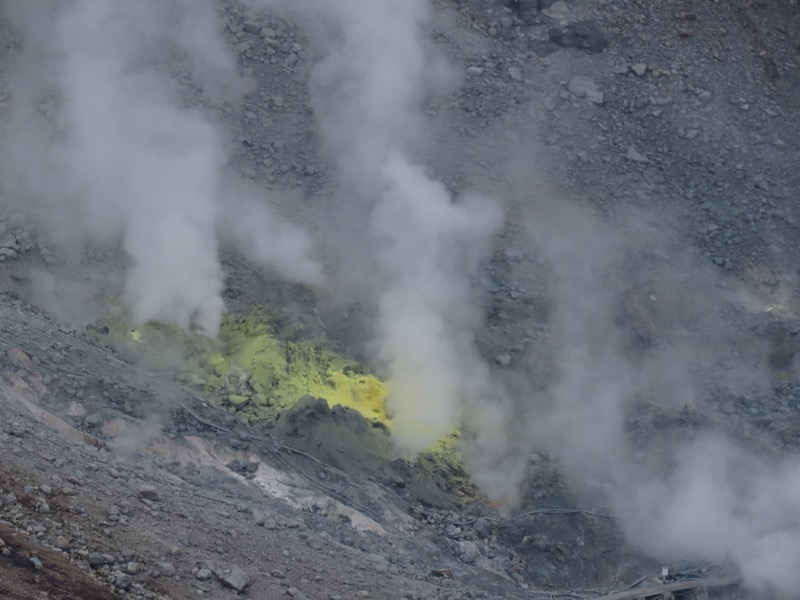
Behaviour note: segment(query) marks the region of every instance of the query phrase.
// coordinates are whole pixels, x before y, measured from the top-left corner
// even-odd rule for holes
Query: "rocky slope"
[[[479,273],[469,282],[479,292],[483,314],[474,342],[493,377],[511,391],[502,413],[510,420],[504,452],[523,456],[520,493],[506,507],[431,457],[380,464],[365,459],[370,424],[356,413],[308,399],[289,412],[279,428],[244,422],[174,376],[181,369],[148,363],[146,354],[109,341],[97,316],[117,302],[125,259],[112,243],[69,257],[8,194],[2,199],[0,229],[0,596],[12,598],[198,597],[309,598],[527,598],[544,596],[663,595],[675,583],[719,597],[784,595],[791,582],[774,553],[720,556],[717,546],[675,541],[685,533],[676,516],[672,535],[656,498],[639,499],[640,471],[667,482],[700,433],[736,439],[731,480],[782,497],[773,480],[792,473],[800,432],[800,383],[796,366],[797,192],[800,187],[800,9],[794,1],[436,0],[424,36],[456,69],[459,84],[423,101],[428,123],[416,154],[457,199],[474,189],[503,205],[506,218]],[[259,188],[276,190],[275,207],[311,233],[329,270],[347,280],[334,228],[357,238],[361,222],[336,216],[342,176],[325,145],[309,82],[322,53],[303,17],[221,2],[226,41],[255,85],[238,105],[201,107],[227,129],[232,169]],[[266,301],[287,311],[313,335],[326,337],[366,364],[380,368],[366,334],[376,310],[367,290],[360,302],[342,302],[335,288],[309,292],[251,264],[242,250],[223,245],[227,309],[241,315]],[[14,103],[8,72],[24,42],[17,26],[3,24],[4,102]],[[626,393],[634,388],[627,403],[585,401],[577,411],[561,412],[561,399]],[[203,102],[178,57],[174,66],[188,105]],[[654,528],[630,517],[651,502]],[[731,502],[736,509],[783,511],[774,505]],[[609,489],[630,486],[630,505]],[[624,454],[607,437],[626,440]],[[469,471],[490,482],[485,468]],[[680,493],[695,480],[677,482]]]

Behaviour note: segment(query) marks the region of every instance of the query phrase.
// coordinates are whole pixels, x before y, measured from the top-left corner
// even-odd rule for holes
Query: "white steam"
[[[411,453],[422,451],[462,422],[467,407],[485,397],[489,390],[487,369],[478,356],[472,338],[481,318],[469,280],[488,251],[490,239],[501,223],[502,213],[496,206],[477,198],[454,199],[442,183],[430,177],[414,158],[412,149],[423,128],[422,102],[435,89],[451,81],[441,62],[425,51],[422,28],[429,18],[428,2],[421,0],[262,1],[250,0],[253,6],[279,7],[301,17],[313,33],[318,51],[324,56],[312,74],[311,86],[314,106],[324,143],[340,169],[342,188],[353,194],[356,212],[369,215],[369,233],[360,237],[359,251],[371,257],[376,272],[369,275],[377,285],[377,319],[375,329],[378,354],[389,368],[391,393],[388,409],[393,416],[396,441],[401,449]]]
[[[246,200],[222,195],[228,158],[222,135],[207,115],[182,103],[173,64],[165,56],[187,57],[188,76],[201,88],[206,104],[237,100],[247,87],[238,74],[234,58],[221,37],[213,4],[178,0],[165,1],[79,0],[64,2],[49,1],[3,5],[22,32],[24,49],[11,76],[11,114],[3,132],[4,187],[8,197],[24,198],[58,243],[95,242],[119,245],[131,260],[123,295],[135,321],[162,320],[216,335],[224,305],[222,299],[223,275],[217,251],[220,224],[231,209],[239,211],[235,219],[225,221],[237,242],[253,250],[250,257],[275,266],[286,276],[305,281],[320,281],[321,271],[308,259],[309,242],[298,230],[283,231],[279,221],[251,194]]]
[[[378,261],[389,287],[381,291],[377,326],[381,358],[388,364],[392,376],[389,409],[393,414],[399,442],[404,449],[413,452],[421,451],[462,422],[465,407],[488,393],[486,373],[473,347],[472,335],[479,318],[469,300],[472,294],[466,273],[474,272],[486,250],[486,243],[498,225],[499,215],[492,205],[470,200],[458,205],[454,204],[443,185],[426,177],[422,171],[396,156],[384,167],[387,187],[373,213],[372,224],[378,247]]]
[[[555,271],[550,292],[553,300],[558,374],[543,395],[546,399],[529,414],[529,429],[533,443],[555,454],[563,470],[577,486],[606,497],[632,545],[665,562],[687,559],[736,564],[750,589],[794,598],[800,582],[800,506],[796,500],[800,491],[800,461],[797,456],[775,461],[738,447],[731,438],[708,429],[690,432],[685,427],[661,434],[663,439],[642,448],[633,441],[627,427],[635,404],[647,398],[665,412],[704,401],[697,375],[710,376],[704,359],[724,353],[743,341],[719,320],[702,316],[708,311],[719,312],[732,298],[698,282],[715,278],[691,260],[679,257],[670,268],[658,269],[643,262],[643,251],[658,251],[664,240],[643,223],[613,227],[586,212],[563,204],[554,208],[542,202],[528,226],[540,257]],[[626,330],[619,326],[620,290],[636,276],[624,267],[632,255],[665,290],[675,286],[672,300],[664,293],[647,298],[656,305],[680,300],[672,319],[669,306],[660,306],[659,346],[644,350],[626,349]],[[758,387],[763,377],[760,363],[741,354],[739,377]],[[702,328],[688,336],[685,321]],[[669,381],[658,372],[667,372],[676,381]]]
[[[774,592],[783,598],[795,598],[800,581],[797,565],[800,560],[800,505],[796,502],[800,491],[800,465],[796,458],[775,464],[759,459],[737,447],[730,440],[710,435],[696,440],[685,447],[675,449],[676,466],[668,477],[639,480],[624,494],[618,489],[616,501],[624,528],[640,547],[653,555],[667,558],[684,557],[721,562],[732,561],[737,565],[749,587],[763,593]]]
[[[704,433],[660,440],[658,455],[647,456],[629,433],[631,409],[648,396],[671,408],[703,399],[695,378],[730,341],[718,323],[701,315],[725,300],[682,279],[682,270],[697,267],[690,260],[648,275],[661,287],[696,307],[697,316],[679,306],[656,325],[663,337],[660,347],[636,351],[618,321],[622,288],[629,284],[627,266],[659,243],[646,231],[639,240],[563,203],[538,206],[529,228],[536,255],[552,269],[552,350],[558,371],[527,405],[519,399],[511,411],[477,351],[472,337],[481,323],[480,306],[472,282],[504,217],[498,207],[478,197],[453,197],[415,152],[425,131],[424,100],[453,81],[440,61],[426,49],[423,30],[430,17],[426,0],[246,0],[254,8],[279,9],[305,22],[321,57],[310,82],[314,108],[325,149],[336,162],[343,196],[349,194],[368,231],[346,231],[371,269],[352,293],[375,301],[377,354],[391,372],[390,406],[399,447],[408,452],[419,452],[466,420],[474,430],[467,458],[476,480],[494,497],[508,496],[521,477],[526,453],[533,447],[551,450],[571,479],[608,498],[631,542],[661,560],[688,558],[735,562],[751,587],[792,597],[800,587],[800,468],[797,457],[776,462],[747,453],[722,435]],[[124,294],[136,320],[160,319],[215,333],[223,307],[219,241],[230,237],[250,260],[269,265],[288,278],[317,283],[322,277],[319,265],[310,258],[308,236],[273,216],[256,188],[227,175],[228,151],[210,111],[185,106],[174,70],[180,66],[201,91],[207,107],[237,101],[247,88],[219,31],[213,3],[191,0],[9,0],[0,4],[24,34],[24,50],[10,76],[11,104],[1,137],[3,192],[31,208],[59,242],[118,244],[130,259]],[[53,281],[40,276],[39,294],[55,296]],[[747,364],[736,385],[763,373]],[[527,436],[531,446],[512,447]],[[652,303],[666,298],[652,293]]]

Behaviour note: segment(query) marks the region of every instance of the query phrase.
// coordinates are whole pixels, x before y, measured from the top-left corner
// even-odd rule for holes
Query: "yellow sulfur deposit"
[[[297,334],[298,325],[263,307],[244,317],[225,315],[218,340],[187,333],[177,326],[153,323],[130,329],[120,325],[121,319],[107,322],[107,342],[125,359],[151,370],[169,373],[189,387],[203,390],[203,395],[250,422],[271,426],[274,432],[295,447],[345,471],[365,472],[389,479],[400,478],[418,498],[433,505],[446,506],[455,501],[465,501],[474,496],[474,489],[462,469],[457,434],[443,437],[426,452],[407,460],[399,455],[391,441],[391,423],[383,408],[388,391],[386,383],[366,371],[362,365],[336,352],[325,342],[306,339]],[[274,323],[288,323],[279,330]],[[328,403],[321,403],[315,398],[324,398]]]
[[[199,336],[190,336],[176,326],[151,323],[127,331],[127,340],[157,363],[182,353],[185,363],[182,370],[189,372],[188,382],[204,387],[205,391],[251,420],[268,421],[306,395],[325,398],[330,406],[340,405],[356,409],[367,419],[391,425],[384,411],[387,385],[357,363],[335,352],[326,343],[313,341],[283,341],[279,339],[264,310],[257,310],[245,317],[226,316],[223,321],[218,342]],[[168,360],[167,364],[174,365],[175,360]]]
[[[221,333],[224,359],[228,362],[228,374],[221,376],[230,383],[231,371],[244,374],[237,380],[242,388],[238,393],[250,391],[255,401],[244,412],[262,418],[278,410],[286,409],[304,395],[325,398],[330,406],[341,405],[356,409],[368,419],[389,423],[383,408],[387,392],[385,384],[358,364],[336,353],[323,343],[310,341],[282,342],[277,339],[268,321],[261,312],[257,311],[247,317],[239,319],[225,319]]]

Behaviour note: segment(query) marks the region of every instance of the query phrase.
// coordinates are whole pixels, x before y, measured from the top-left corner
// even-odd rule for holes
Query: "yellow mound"
[[[298,340],[292,324],[277,332],[274,324],[283,321],[278,314],[271,319],[266,309],[259,309],[244,317],[225,315],[218,340],[191,334],[174,325],[151,323],[132,329],[121,326],[122,318],[108,321],[108,342],[121,353],[134,354],[140,366],[172,374],[189,387],[202,389],[204,396],[252,423],[258,422],[280,426],[293,414],[290,410],[302,398],[310,405],[308,396],[325,399],[331,408],[339,405],[357,410],[373,427],[347,428],[357,420],[351,418],[304,422],[303,431],[290,433],[295,446],[328,461],[334,452],[338,461],[357,463],[359,469],[390,478],[400,476],[416,496],[432,505],[445,506],[459,497],[462,501],[474,498],[475,491],[462,468],[457,431],[439,440],[426,453],[404,461],[390,443],[391,423],[384,410],[388,385],[356,362],[336,352],[325,341]],[[327,440],[327,447],[320,447],[320,440]]]
[[[181,352],[185,357],[189,381],[197,385],[229,407],[251,420],[265,421],[273,418],[305,395],[325,398],[330,406],[341,405],[356,409],[369,420],[376,420],[388,426],[390,422],[383,410],[388,388],[383,381],[366,371],[363,366],[335,352],[326,343],[313,341],[283,341],[279,339],[263,310],[257,310],[245,317],[238,318],[228,315],[223,319],[219,343],[201,336],[190,336],[175,326],[150,323],[127,331],[127,338],[151,358]]]

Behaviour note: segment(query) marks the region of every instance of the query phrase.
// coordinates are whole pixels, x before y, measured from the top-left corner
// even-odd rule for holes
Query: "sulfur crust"
[[[367,419],[391,428],[391,421],[386,416],[384,405],[388,390],[387,384],[356,362],[336,352],[327,343],[316,341],[283,341],[279,339],[265,311],[257,309],[245,317],[224,316],[218,341],[186,333],[177,326],[153,323],[126,330],[127,341],[142,350],[152,360],[171,354],[181,353],[185,358],[186,379],[251,421],[270,421],[305,395],[325,398],[330,406],[342,405],[357,410]]]
[[[446,506],[455,501],[471,501],[476,491],[462,470],[458,431],[440,439],[426,451],[414,457],[401,456],[391,442],[392,422],[383,409],[390,386],[355,361],[337,352],[327,342],[304,339],[284,329],[277,331],[274,322],[281,322],[262,307],[245,316],[225,315],[218,339],[188,334],[178,326],[151,322],[135,328],[125,327],[123,317],[104,323],[109,327],[108,340],[115,348],[137,351],[140,366],[169,372],[190,390],[203,390],[203,395],[245,421],[281,428],[287,427],[286,417],[301,398],[324,398],[331,408],[339,405],[356,411],[365,419],[364,427],[352,427],[357,420],[349,420],[350,426],[334,419],[305,423],[306,430],[291,433],[293,444],[323,460],[346,461],[340,466],[390,478],[400,477],[416,496],[431,505]]]

